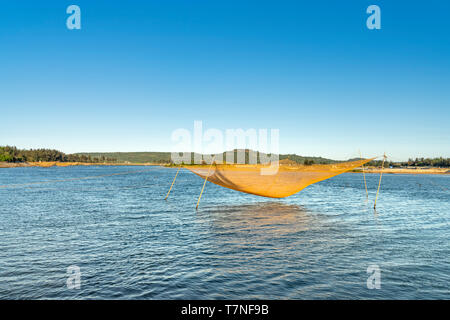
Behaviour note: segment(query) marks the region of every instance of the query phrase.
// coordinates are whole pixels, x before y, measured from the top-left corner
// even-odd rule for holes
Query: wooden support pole
[[[214,156],[211,163],[210,167],[209,167],[207,176],[205,178],[203,186],[197,202],[196,209],[197,211],[202,195],[202,194],[204,190],[207,180],[208,179],[211,168],[214,163],[214,160],[215,156]]]
[[[164,200],[167,200],[168,197],[174,184],[178,174],[181,168],[182,167],[179,167],[174,178],[172,183],[166,196]]]
[[[366,180],[365,176],[364,165],[363,163],[362,168],[363,176],[365,188],[366,196],[366,202],[368,199],[368,193]],[[360,152],[359,150],[360,156],[361,161],[362,159],[361,150]]]
[[[376,205],[377,199],[379,192],[381,184],[382,175],[385,161],[386,157],[385,153],[383,156],[383,158],[382,167],[380,173],[380,177],[377,191],[374,204],[374,209],[376,209]]]

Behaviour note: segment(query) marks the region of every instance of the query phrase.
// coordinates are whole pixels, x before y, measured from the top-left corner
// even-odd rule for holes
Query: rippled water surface
[[[289,198],[274,200],[240,193],[208,183],[197,212],[195,206],[203,181],[191,173],[181,170],[168,201],[163,200],[175,173],[174,169],[155,167],[69,167],[65,168],[22,168],[0,169],[0,186],[65,179],[69,181],[0,187],[0,298],[51,299],[55,298],[124,299],[375,299],[450,299],[450,175],[384,175],[376,213],[372,209],[379,175],[367,175],[370,199],[367,203],[361,174],[347,173],[316,184]],[[78,265],[81,271],[81,289],[67,289],[67,266]],[[367,289],[368,265],[378,265],[381,272],[381,289]],[[103,176],[126,171],[141,171],[122,175]],[[90,179],[74,180],[89,176],[102,176]]]

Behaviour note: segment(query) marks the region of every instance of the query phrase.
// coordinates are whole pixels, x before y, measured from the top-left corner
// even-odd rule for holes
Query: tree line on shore
[[[404,166],[422,166],[443,167],[450,167],[450,158],[445,158],[441,157],[439,158],[416,158],[415,160],[411,159],[410,159],[406,162],[403,163]]]
[[[445,158],[441,157],[437,158],[425,158],[421,157],[423,158],[408,159],[408,161],[399,162],[385,161],[383,166],[386,168],[391,167],[395,168],[404,167],[441,167],[446,168],[450,167],[450,158]],[[365,165],[366,166],[382,167],[383,160],[375,160],[370,162]]]
[[[101,157],[93,157],[86,155],[66,154],[57,150],[49,149],[33,149],[27,150],[23,149],[19,149],[13,146],[0,146],[0,162],[72,162],[95,163],[112,162],[116,162],[117,160],[113,158]]]
[[[148,152],[118,153],[66,154],[57,150],[49,149],[33,149],[27,150],[23,149],[19,149],[13,146],[0,146],[0,162],[72,162],[94,163],[135,162],[170,163],[170,153],[166,152]],[[447,168],[450,167],[450,158],[423,158],[409,159],[408,161],[400,162],[385,161],[384,167],[443,167]],[[279,154],[280,160],[286,159],[291,160],[297,163],[307,165],[329,163],[336,163],[332,160],[318,157],[304,157],[293,154],[285,155]],[[377,160],[365,164],[368,166],[381,167],[383,161]],[[249,151],[245,150],[245,155],[246,163],[248,163]],[[350,160],[360,160],[358,158]],[[235,154],[238,151],[234,150]]]

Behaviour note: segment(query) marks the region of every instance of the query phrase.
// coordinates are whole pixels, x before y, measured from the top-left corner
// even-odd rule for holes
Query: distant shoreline
[[[73,162],[20,162],[18,163],[0,162],[0,168],[7,168],[30,167],[39,167],[43,168],[56,167],[82,166],[164,166],[164,164],[158,163],[95,163]]]
[[[22,162],[20,163],[0,162],[0,168],[36,167],[46,168],[55,167],[84,166],[170,166],[169,164],[163,163],[95,163],[73,162]],[[364,172],[369,174],[372,173],[395,174],[450,174],[450,169],[446,168],[427,168],[423,167],[411,168],[384,168],[382,171],[381,168],[368,167],[364,168]],[[362,173],[362,168],[358,168],[353,170],[349,171],[355,173]]]
[[[432,168],[434,167],[426,168],[422,167],[412,168],[383,168],[381,171],[381,168],[374,168],[368,167],[370,168],[364,168],[364,172],[367,173],[378,173],[378,174],[382,172],[384,174],[450,174],[450,169],[448,168]],[[359,173],[363,173],[362,169],[358,168],[353,170],[350,172]]]

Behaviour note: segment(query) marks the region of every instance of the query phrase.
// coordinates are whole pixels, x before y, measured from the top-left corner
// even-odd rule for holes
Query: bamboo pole
[[[209,176],[210,171],[212,166],[213,165],[215,156],[214,156],[211,163],[210,167],[209,167],[207,176],[205,178],[203,186],[197,202],[196,209],[197,211],[202,195],[202,194],[204,190],[207,180]]]
[[[368,199],[368,193],[366,180],[365,176],[364,165],[363,163],[362,168],[363,176],[365,188],[366,196],[366,202]],[[361,151],[359,151],[360,155],[360,159],[362,159],[362,156]]]
[[[377,199],[379,192],[381,183],[382,175],[384,166],[385,158],[386,160],[386,156],[384,153],[383,158],[382,167],[380,173],[380,177],[378,186],[376,195],[374,205],[374,209],[376,209],[376,205]]]
[[[174,178],[172,183],[164,200],[167,200],[168,197],[174,184],[178,174],[181,168],[182,167],[179,167]]]

